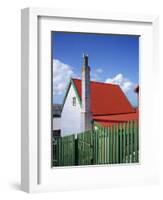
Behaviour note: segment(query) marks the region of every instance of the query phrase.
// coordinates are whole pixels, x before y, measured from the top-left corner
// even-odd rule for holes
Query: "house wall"
[[[61,129],[61,118],[59,117],[53,117],[53,130],[57,130]]]
[[[61,115],[61,136],[69,135],[72,134],[81,132],[80,127],[80,115],[81,111],[80,104],[78,100],[74,89],[72,85],[71,83],[71,85],[66,99]],[[76,106],[73,106],[72,101],[73,97],[76,97]]]

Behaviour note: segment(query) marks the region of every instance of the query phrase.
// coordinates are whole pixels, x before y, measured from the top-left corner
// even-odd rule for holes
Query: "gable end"
[[[62,105],[61,112],[62,112],[66,99],[71,86],[72,85],[76,95],[78,101],[81,108],[81,99],[79,95],[76,87],[73,80],[71,78],[70,81],[66,90],[66,92]]]

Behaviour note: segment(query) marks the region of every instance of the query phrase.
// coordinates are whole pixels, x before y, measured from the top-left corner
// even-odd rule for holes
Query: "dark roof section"
[[[106,115],[115,114],[130,113],[135,112],[135,110],[121,89],[119,85],[105,83],[92,81],[90,82],[91,104],[91,111],[94,116],[97,115]],[[77,90],[78,94],[81,100],[81,80],[79,79],[72,79]]]
[[[53,118],[54,117],[61,117],[61,113],[62,105],[60,104],[53,104],[52,109]]]

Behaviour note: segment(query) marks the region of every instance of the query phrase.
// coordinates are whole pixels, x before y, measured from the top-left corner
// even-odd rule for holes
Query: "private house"
[[[67,135],[80,133],[91,129],[93,123],[103,126],[107,126],[111,125],[115,123],[121,123],[125,122],[129,120],[134,120],[138,119],[138,110],[133,107],[127,98],[122,90],[119,85],[104,83],[100,82],[90,81],[90,67],[88,64],[88,56],[84,55],[83,59],[82,74],[81,79],[71,79],[68,86],[63,103],[61,113],[61,122],[60,126],[61,136],[65,136]],[[138,93],[138,90],[134,91]]]

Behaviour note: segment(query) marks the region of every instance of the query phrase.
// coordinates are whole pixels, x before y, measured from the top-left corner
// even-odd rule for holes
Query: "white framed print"
[[[22,190],[27,192],[50,191],[58,191],[62,190],[104,188],[133,185],[157,184],[159,180],[158,153],[159,133],[156,112],[158,108],[157,102],[159,91],[155,89],[158,83],[158,16],[150,16],[130,15],[99,12],[88,12],[69,10],[59,10],[40,8],[24,8],[22,12],[22,47],[21,51],[22,79],[22,123],[21,130],[22,134],[21,145],[21,182]]]

